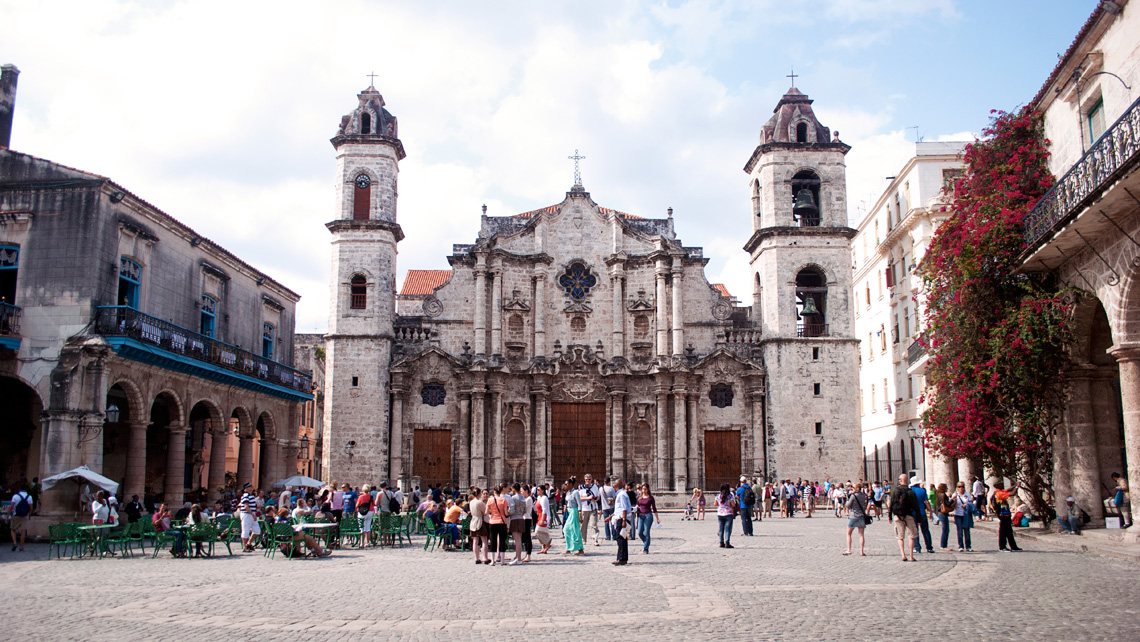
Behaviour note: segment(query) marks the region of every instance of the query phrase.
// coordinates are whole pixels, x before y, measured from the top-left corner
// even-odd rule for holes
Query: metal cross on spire
[[[374,86],[374,78],[378,75],[373,72],[367,75],[370,79],[370,86]]]
[[[799,76],[794,73],[794,65],[791,69],[791,73],[790,74],[785,77],[787,77],[791,78],[791,83],[792,87],[795,87],[795,78]]]
[[[579,150],[576,148],[573,156],[568,156],[569,159],[574,161],[574,185],[582,185],[579,161],[587,158],[579,154]]]

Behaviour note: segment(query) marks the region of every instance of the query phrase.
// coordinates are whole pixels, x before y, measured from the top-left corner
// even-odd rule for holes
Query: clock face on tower
[[[370,185],[371,181],[369,176],[365,174],[359,174],[355,179],[355,186],[359,189],[367,189]]]

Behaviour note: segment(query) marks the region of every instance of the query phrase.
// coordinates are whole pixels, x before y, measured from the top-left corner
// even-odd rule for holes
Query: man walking
[[[623,536],[622,532],[629,519],[633,509],[627,492],[622,492],[625,485],[623,480],[619,478],[613,482],[613,487],[616,492],[613,514],[611,520],[612,524],[612,535],[617,544],[617,557],[613,564],[619,566],[628,564],[628,540]]]
[[[579,499],[581,503],[580,514],[581,524],[580,526],[583,544],[588,538],[588,534],[592,525],[595,546],[599,546],[599,532],[598,517],[599,503],[601,496],[601,490],[593,481],[592,474],[584,474],[584,482],[579,488]]]
[[[797,491],[791,480],[787,478],[783,487],[783,497],[785,501],[787,509],[787,517],[790,518],[794,517],[795,507],[797,496]]]
[[[740,509],[740,513],[742,525],[742,531],[744,536],[753,536],[752,521],[752,511],[756,501],[756,495],[745,477],[741,477],[739,486],[736,492]]]
[[[11,499],[11,515],[9,524],[12,542],[12,551],[18,550],[23,551],[26,538],[27,522],[33,508],[33,499],[29,493],[25,482],[21,487],[20,491],[13,495]],[[17,544],[17,534],[19,534],[19,540]]]
[[[905,473],[899,476],[897,485],[891,493],[890,510],[903,561],[916,561],[914,554],[914,544],[918,536],[915,518],[918,510],[918,501],[914,491],[907,485],[908,479]]]
[[[240,501],[241,538],[244,552],[254,552],[254,537],[262,534],[255,515],[257,508],[256,504],[257,496],[252,488],[252,484],[246,483],[243,488],[243,494]]]
[[[932,537],[929,528],[929,522],[927,514],[927,507],[929,504],[929,499],[927,491],[922,486],[922,481],[916,476],[910,480],[912,490],[917,498],[918,504],[918,512],[915,519],[917,528],[919,529],[926,546],[928,553],[934,553],[934,549],[932,543]],[[916,552],[921,552],[922,548],[921,543],[916,535],[914,539],[914,548]]]
[[[975,475],[971,475],[971,493],[975,501],[975,506],[980,520],[985,521],[986,517],[986,495],[985,484]]]
[[[614,513],[614,504],[615,496],[617,491],[611,483],[611,479],[607,477],[602,488],[602,494],[600,500],[603,520],[605,523],[605,539],[608,540],[612,539],[612,528],[610,522],[610,518]]]

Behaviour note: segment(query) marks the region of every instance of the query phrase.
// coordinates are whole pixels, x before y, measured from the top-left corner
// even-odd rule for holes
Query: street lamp
[[[345,451],[348,456],[351,457],[353,456],[353,451],[357,443],[353,440],[349,440],[345,445]]]
[[[908,422],[907,432],[912,441],[912,465],[914,465],[913,456],[914,451],[913,446],[913,441],[915,438],[922,440],[924,434],[924,430],[921,426],[915,427],[913,422]],[[925,456],[925,444],[923,439],[922,444],[923,477],[925,480],[927,476]]]
[[[308,461],[309,457],[309,447],[310,443],[307,434],[301,438],[300,442],[300,446],[299,459]]]
[[[121,416],[121,409],[116,404],[112,403],[106,409],[105,415],[107,423],[118,423]]]

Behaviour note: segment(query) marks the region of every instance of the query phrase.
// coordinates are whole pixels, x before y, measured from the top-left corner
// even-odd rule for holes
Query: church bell
[[[814,201],[812,193],[809,188],[802,188],[797,192],[793,209],[793,216],[804,224],[811,225],[818,225],[819,221],[819,211]]]
[[[801,317],[804,317],[808,315],[818,315],[820,313],[814,302],[814,296],[810,295],[806,295],[804,305],[801,313]]]

